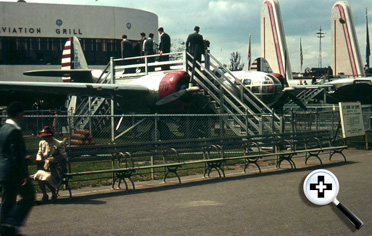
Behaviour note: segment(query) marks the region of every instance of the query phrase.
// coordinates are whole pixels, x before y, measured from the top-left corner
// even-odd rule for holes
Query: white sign
[[[365,132],[366,132],[370,130],[371,130],[371,112],[369,107],[366,109],[367,108],[363,109],[362,110],[364,122],[364,124]]]
[[[340,114],[341,122],[343,137],[344,138],[356,136],[360,136],[365,135],[364,123],[361,106],[360,102],[340,102],[339,105]]]

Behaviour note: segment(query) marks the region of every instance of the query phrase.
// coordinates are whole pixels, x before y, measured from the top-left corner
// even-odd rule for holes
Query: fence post
[[[335,105],[333,105],[332,114],[332,120],[331,124],[332,130],[332,137],[334,137],[334,117]]]
[[[275,129],[274,116],[274,108],[272,108],[271,117],[272,132],[273,135],[275,133]]]
[[[185,121],[186,125],[185,134],[186,138],[190,138],[191,135],[190,130],[191,125],[190,124],[190,117],[188,116],[187,115],[185,119],[187,120]]]
[[[155,129],[154,132],[154,141],[158,141],[159,140],[158,136],[159,138],[158,133],[158,115],[159,114],[155,113],[154,128]]]
[[[224,124],[222,114],[219,114],[219,118],[220,130],[220,137],[223,137],[224,135]]]
[[[248,124],[249,115],[247,110],[246,112],[246,116],[245,114],[246,120],[245,124],[246,126],[246,135],[248,136],[249,135],[248,128],[249,122]]]
[[[315,116],[316,114],[316,131],[320,130],[319,129],[319,112],[317,107],[315,110],[316,112]]]
[[[262,135],[264,132],[263,117],[263,115],[262,110],[259,117],[259,135]]]
[[[68,111],[68,129],[69,142],[68,144],[70,148],[71,146],[71,137],[72,129],[74,121],[72,109],[71,109],[69,110]]]
[[[285,118],[284,113],[280,118],[280,129],[279,133],[284,133],[285,129]]]
[[[154,120],[154,141],[158,141],[159,140],[158,131],[158,115],[159,114],[155,113]],[[153,168],[151,168],[151,177],[153,181],[155,178],[155,169]],[[151,158],[151,164],[153,167],[154,163],[154,157],[153,155],[149,158]]]
[[[223,118],[224,106],[225,106],[224,103],[223,89],[221,83],[219,86],[220,105],[219,111],[220,121],[220,137],[223,137],[224,135],[224,116]]]
[[[89,119],[88,117],[89,121],[89,130],[92,135],[93,135],[92,126],[91,117],[92,119],[91,115],[92,117],[92,105],[91,98],[93,97],[89,97],[88,99],[89,103],[88,107],[88,111]]]
[[[293,134],[295,131],[295,124],[294,115],[293,108],[291,108],[291,130]]]
[[[114,115],[115,109],[114,97],[111,97],[111,141],[114,142],[115,140],[115,126]],[[111,84],[115,84],[115,67],[114,69],[115,64],[114,57],[110,57],[110,62],[111,68],[110,66],[111,80]]]
[[[183,70],[187,72],[188,73],[189,73],[187,65],[187,52],[185,48],[183,51]]]

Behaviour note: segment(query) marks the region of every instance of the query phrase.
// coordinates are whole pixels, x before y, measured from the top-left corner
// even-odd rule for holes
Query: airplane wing
[[[284,92],[288,91],[299,90],[312,89],[327,88],[331,87],[334,85],[326,84],[318,85],[314,84],[316,85],[292,85],[283,89]]]
[[[47,82],[43,83],[39,82],[10,82],[0,81],[0,90],[7,91],[15,91],[36,92],[53,94],[68,95],[80,95],[95,96],[111,98],[113,96],[118,96],[122,97],[131,96],[137,96],[142,93],[143,94],[148,93],[148,88],[139,86],[128,85],[108,84],[86,83],[63,83]]]
[[[72,69],[68,70],[54,69],[51,69],[47,70],[35,70],[23,72],[24,75],[29,76],[40,76],[57,77],[61,77],[80,76],[91,76],[91,71],[93,70],[87,69]]]

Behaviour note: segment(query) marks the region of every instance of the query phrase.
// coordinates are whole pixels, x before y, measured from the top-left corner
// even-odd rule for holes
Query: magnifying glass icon
[[[337,177],[331,172],[327,170],[323,169],[319,169],[310,173],[306,178],[303,185],[303,188],[305,195],[309,201],[317,205],[325,205],[333,202],[341,212],[343,212],[348,219],[354,226],[356,229],[360,229],[363,226],[363,222],[344,205],[337,200],[337,196],[339,191],[339,183]]]

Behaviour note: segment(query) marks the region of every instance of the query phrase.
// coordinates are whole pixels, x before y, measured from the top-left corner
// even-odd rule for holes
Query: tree
[[[243,70],[244,64],[245,63],[241,63],[241,56],[239,52],[233,52],[231,53],[229,69],[231,71],[239,71]]]

